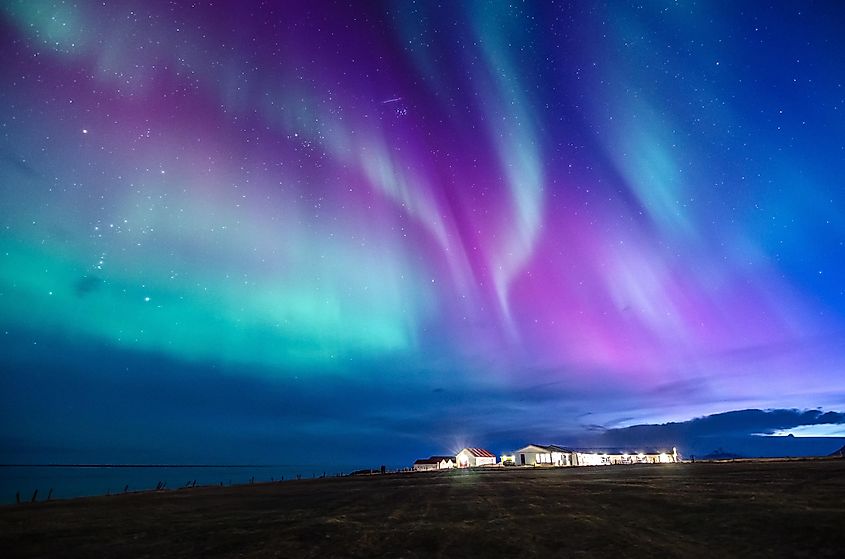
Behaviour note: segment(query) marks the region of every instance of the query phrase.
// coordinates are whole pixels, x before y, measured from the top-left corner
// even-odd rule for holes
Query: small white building
[[[456,467],[456,458],[453,456],[432,456],[431,459],[437,460],[438,464],[438,469],[450,469]]]
[[[555,445],[542,445],[530,444],[522,448],[513,452],[512,456],[514,465],[528,465],[535,466],[539,465],[560,466],[568,466],[572,465],[572,457],[573,451],[569,449]]]
[[[456,462],[457,466],[462,468],[469,467],[496,465],[496,456],[486,449],[476,448],[463,448],[456,456]]]
[[[413,471],[428,471],[444,469],[450,469],[456,467],[455,457],[451,456],[432,456],[429,458],[416,460],[413,465]]]
[[[438,461],[434,459],[428,458],[430,459],[419,459],[414,462],[413,467],[413,471],[433,471],[438,469]]]

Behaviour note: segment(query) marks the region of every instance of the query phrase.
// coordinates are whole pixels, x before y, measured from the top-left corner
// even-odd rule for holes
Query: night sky
[[[529,442],[569,443],[626,426],[678,421],[751,408],[770,410],[771,423],[718,422],[717,434],[844,432],[845,404],[845,8],[839,2],[442,2],[56,1],[6,0],[0,11],[0,461],[223,462],[397,463],[470,445],[501,452]]]

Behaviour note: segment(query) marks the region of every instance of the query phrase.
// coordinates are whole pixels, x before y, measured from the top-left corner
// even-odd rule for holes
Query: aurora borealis
[[[65,454],[135,460],[285,459],[281,451],[328,443],[345,452],[437,453],[468,441],[479,447],[591,428],[661,422],[752,407],[844,409],[845,401],[845,182],[845,11],[835,3],[539,2],[298,2],[20,1],[3,2],[0,76],[0,328],[2,334],[4,455],[34,460]]]

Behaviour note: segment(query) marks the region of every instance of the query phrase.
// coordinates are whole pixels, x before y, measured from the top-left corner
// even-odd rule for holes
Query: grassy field
[[[274,557],[465,557],[472,556],[619,557],[841,557],[845,551],[845,460],[677,464],[557,469],[504,469],[321,479],[225,488],[212,487],[0,507],[0,553],[4,557],[161,557],[190,556]]]

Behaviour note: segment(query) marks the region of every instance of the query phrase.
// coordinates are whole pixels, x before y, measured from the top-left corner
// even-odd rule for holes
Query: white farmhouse
[[[572,459],[573,451],[563,447],[555,445],[542,445],[530,444],[512,453],[514,465],[531,465],[568,466],[572,465]]]
[[[462,468],[491,465],[496,465],[496,456],[487,450],[479,448],[465,448],[456,455],[456,460],[457,466]]]

